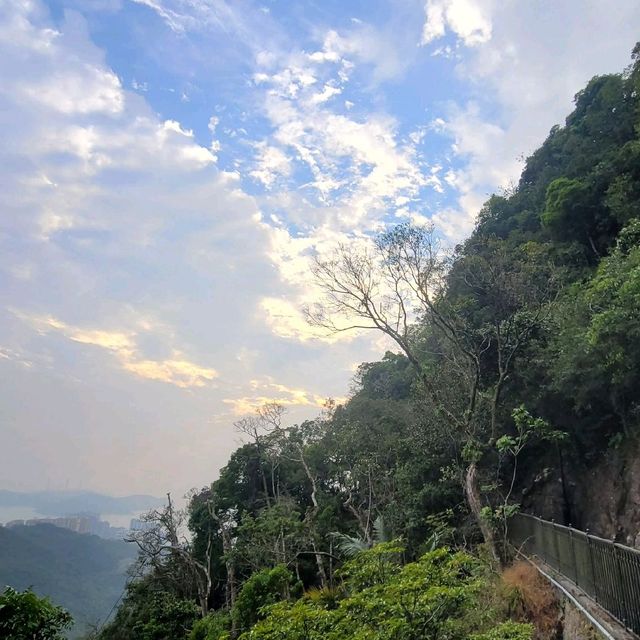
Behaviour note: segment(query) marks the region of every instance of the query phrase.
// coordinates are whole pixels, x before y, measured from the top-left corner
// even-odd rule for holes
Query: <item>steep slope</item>
[[[50,525],[44,524],[32,526],[0,527],[0,586],[8,585],[20,590],[31,587],[40,595],[45,595],[71,612],[76,623],[71,637],[78,635],[90,625],[104,618],[120,595],[125,584],[126,570],[134,558],[135,552],[131,545],[120,541],[105,540],[93,535],[80,534]]]

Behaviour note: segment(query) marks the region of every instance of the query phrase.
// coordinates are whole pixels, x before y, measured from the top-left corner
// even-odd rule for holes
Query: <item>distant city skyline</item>
[[[15,519],[4,523],[4,526],[11,528],[17,526],[33,526],[49,524],[83,534],[92,534],[107,539],[124,539],[127,533],[132,527],[132,523],[137,522],[137,518],[129,518],[129,526],[114,526],[108,521],[102,518],[98,515],[79,514],[56,517],[39,517],[24,519]]]

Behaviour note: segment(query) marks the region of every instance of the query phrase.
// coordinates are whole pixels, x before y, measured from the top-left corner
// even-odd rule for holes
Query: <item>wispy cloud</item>
[[[171,348],[171,357],[160,359],[145,358],[140,349],[141,330],[114,330],[80,327],[68,324],[53,316],[42,316],[30,314],[14,309],[13,314],[27,323],[40,334],[57,333],[76,343],[100,348],[110,353],[122,369],[139,377],[166,383],[185,389],[205,386],[218,377],[218,372],[213,368],[202,366],[188,360],[182,352]]]
[[[415,144],[411,139],[399,139],[398,124],[395,118],[383,112],[353,113],[335,99],[348,84],[354,64],[345,54],[352,50],[335,34],[325,37],[323,49],[307,54],[300,52],[288,55],[277,63],[271,58],[267,59],[262,69],[254,74],[255,86],[265,92],[265,113],[273,128],[268,148],[278,151],[297,165],[299,171],[309,171],[314,178],[304,186],[312,189],[321,205],[340,204],[349,210],[349,215],[361,219],[368,214],[383,215],[381,209],[401,195],[413,197],[430,182],[425,174]]]

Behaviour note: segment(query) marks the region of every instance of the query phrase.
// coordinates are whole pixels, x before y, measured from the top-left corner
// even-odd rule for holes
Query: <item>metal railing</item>
[[[509,523],[509,537],[511,544],[527,556],[537,556],[572,582],[630,630],[640,635],[640,551],[575,529],[525,514],[516,514]]]

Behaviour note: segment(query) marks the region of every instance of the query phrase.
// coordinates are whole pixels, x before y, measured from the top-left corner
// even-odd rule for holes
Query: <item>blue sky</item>
[[[269,399],[284,403],[292,421],[317,414],[325,398],[345,396],[358,363],[379,358],[389,345],[375,335],[326,336],[306,325],[300,309],[318,296],[309,280],[310,255],[329,255],[338,242],[357,242],[397,221],[433,222],[451,243],[468,234],[483,200],[517,180],[522,160],[569,111],[573,94],[594,74],[620,71],[627,64],[640,26],[640,5],[634,0],[563,0],[398,0],[394,2],[165,0],[0,0],[0,123],[4,139],[0,152],[0,376],[0,486],[12,489],[83,488],[120,493],[182,491],[211,481],[239,441],[232,422]]]

